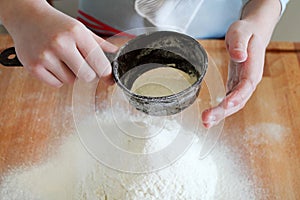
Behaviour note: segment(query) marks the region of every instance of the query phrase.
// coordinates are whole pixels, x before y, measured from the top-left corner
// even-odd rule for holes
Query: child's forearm
[[[281,4],[279,0],[250,0],[245,6],[242,13],[241,19],[252,23],[254,27],[255,25],[257,30],[256,33],[263,41],[265,46],[267,46],[271,38],[274,29],[280,17],[281,8]]]

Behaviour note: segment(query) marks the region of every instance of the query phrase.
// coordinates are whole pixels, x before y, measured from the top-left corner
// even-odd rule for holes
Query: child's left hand
[[[226,92],[226,96],[218,106],[205,110],[202,114],[203,125],[208,128],[218,123],[225,118],[237,112],[243,108],[255,90],[257,85],[261,81],[263,72],[265,52],[268,41],[264,41],[260,35],[255,32],[259,27],[257,27],[249,21],[239,20],[231,25],[226,35],[225,42],[231,59],[228,68],[228,76]]]

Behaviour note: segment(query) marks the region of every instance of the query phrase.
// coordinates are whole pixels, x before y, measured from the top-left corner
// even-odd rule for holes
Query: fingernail
[[[232,49],[235,51],[239,51],[244,53],[246,51],[242,48],[236,48]]]
[[[60,88],[63,86],[63,83],[59,83],[61,84],[54,85],[55,87]]]

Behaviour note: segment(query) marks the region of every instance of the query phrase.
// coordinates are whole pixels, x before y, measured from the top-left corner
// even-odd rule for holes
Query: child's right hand
[[[111,66],[103,51],[113,52],[117,51],[117,47],[107,42],[90,31],[82,24],[76,20],[58,11],[42,0],[37,6],[29,6],[28,2],[22,5],[28,7],[20,10],[14,20],[2,20],[9,22],[5,25],[13,38],[17,54],[21,62],[27,70],[43,81],[55,87],[59,87],[66,83],[72,83],[76,76],[80,79],[87,81],[92,81],[96,76],[101,77],[106,77],[111,78]]]

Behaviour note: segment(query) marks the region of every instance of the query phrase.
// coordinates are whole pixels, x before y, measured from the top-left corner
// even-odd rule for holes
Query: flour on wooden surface
[[[247,142],[251,140],[252,144],[257,145],[266,144],[270,144],[279,143],[283,141],[289,133],[289,129],[288,129],[283,126],[279,124],[271,123],[260,123],[247,127],[246,132],[244,138]]]
[[[120,199],[125,200],[155,200],[159,199],[166,200],[181,199],[179,200],[218,199],[262,199],[263,194],[255,181],[253,181],[253,174],[247,170],[239,156],[228,146],[221,143],[215,147],[214,151],[204,159],[198,160],[203,138],[199,137],[182,157],[172,165],[156,172],[144,174],[136,174],[124,173],[105,167],[90,156],[84,148],[76,134],[73,134],[66,138],[56,153],[44,163],[31,166],[23,166],[13,169],[2,178],[0,184],[0,200],[95,200],[99,199],[108,200]],[[145,148],[128,146],[127,147],[141,152],[157,150],[154,141],[145,144]],[[103,116],[98,117],[108,126],[111,126],[112,117],[106,112],[102,112]],[[160,148],[163,148],[168,141],[164,136],[155,139]],[[171,120],[164,122],[170,127],[180,127],[181,125]],[[174,130],[168,128],[164,133],[169,137]],[[85,130],[89,131],[88,126]]]

